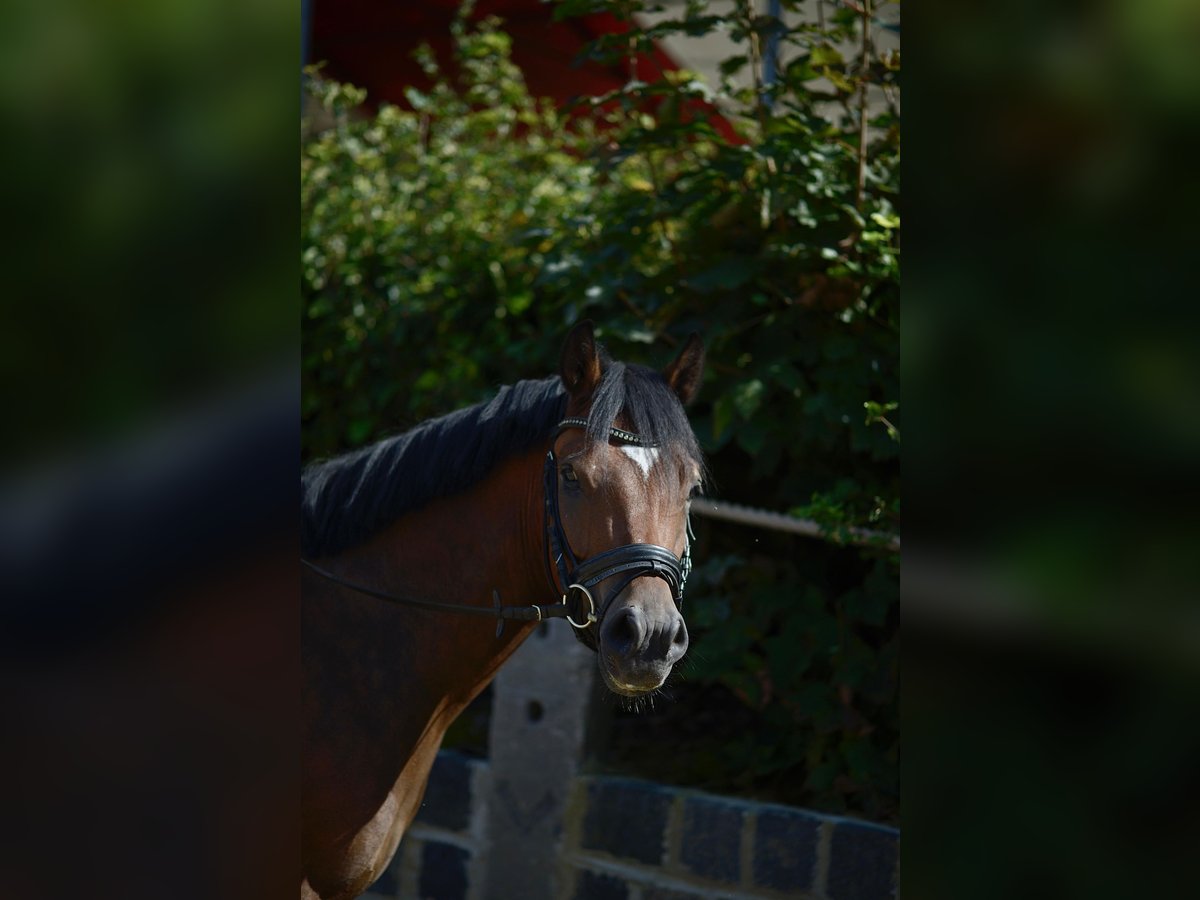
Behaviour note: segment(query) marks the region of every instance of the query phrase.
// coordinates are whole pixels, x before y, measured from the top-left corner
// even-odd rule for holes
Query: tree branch
[[[870,70],[870,46],[871,0],[864,0],[860,10],[862,25],[862,51],[860,67],[859,126],[858,166],[855,207],[861,212],[864,198],[867,157],[867,124],[868,74]]]

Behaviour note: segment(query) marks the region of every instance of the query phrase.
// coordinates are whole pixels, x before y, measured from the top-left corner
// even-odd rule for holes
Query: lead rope
[[[504,620],[530,621],[540,621],[551,618],[569,618],[571,611],[564,603],[541,605],[527,605],[507,606],[501,605],[498,591],[493,590],[493,605],[489,607],[479,607],[437,602],[415,597],[379,591],[342,578],[318,566],[307,559],[301,558],[301,563],[311,571],[323,578],[348,589],[389,602],[440,611],[495,618],[502,620],[498,623],[497,636],[501,633]]]

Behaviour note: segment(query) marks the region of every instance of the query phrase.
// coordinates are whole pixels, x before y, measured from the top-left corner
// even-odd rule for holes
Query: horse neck
[[[535,450],[502,463],[473,489],[431,503],[401,518],[366,545],[338,559],[338,571],[344,576],[384,591],[456,605],[491,606],[494,590],[506,606],[552,602],[545,575],[541,451]],[[396,605],[378,610],[379,618],[404,631],[412,647],[428,648],[422,658],[408,661],[426,670],[427,678],[450,678],[456,683],[441,686],[449,696],[470,698],[484,688],[501,663],[532,630],[532,626],[506,621],[501,638],[496,637],[496,620]]]

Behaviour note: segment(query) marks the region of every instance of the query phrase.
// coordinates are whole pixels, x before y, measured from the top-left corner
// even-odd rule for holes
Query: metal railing
[[[757,509],[723,501],[704,498],[695,498],[690,506],[693,513],[710,518],[779,531],[846,544],[877,546],[898,552],[900,548],[900,537],[863,528],[849,527],[832,532],[813,520],[803,519],[780,513]]]

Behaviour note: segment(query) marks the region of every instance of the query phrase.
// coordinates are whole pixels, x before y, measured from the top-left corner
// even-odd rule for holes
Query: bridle
[[[551,440],[544,467],[545,520],[548,552],[547,573],[550,584],[557,594],[561,585],[564,604],[570,606],[573,599],[578,606],[586,599],[589,611],[578,622],[573,615],[567,617],[580,641],[595,651],[598,646],[598,631],[609,606],[636,578],[646,576],[659,577],[667,583],[677,608],[682,609],[682,595],[691,567],[690,549],[691,531],[689,518],[686,530],[684,554],[679,558],[668,548],[653,544],[641,543],[628,544],[605,551],[581,562],[574,555],[562,525],[558,499],[557,461]],[[591,589],[603,581],[617,575],[625,576],[608,596],[598,613]],[[645,447],[656,446],[635,433],[614,427],[608,432],[611,438],[622,443]],[[557,425],[554,438],[569,428],[588,428],[588,420],[580,418],[566,418]],[[550,568],[550,557],[554,560],[558,582]]]
[[[597,650],[599,627],[611,603],[638,577],[651,576],[663,579],[669,585],[675,605],[681,609],[683,589],[691,569],[690,544],[693,537],[689,518],[687,523],[684,554],[679,558],[669,549],[658,545],[642,543],[628,544],[602,552],[581,562],[574,555],[562,525],[558,499],[557,460],[554,453],[554,442],[563,431],[570,428],[588,428],[587,419],[564,418],[556,427],[544,466],[546,569],[551,590],[558,594],[562,585],[561,601],[555,604],[502,606],[498,591],[493,590],[492,607],[480,607],[438,602],[416,597],[378,591],[344,579],[301,557],[301,563],[316,574],[338,585],[381,600],[422,608],[498,619],[496,637],[501,636],[505,620],[536,621],[552,618],[566,618],[580,641],[593,650]],[[618,575],[625,575],[598,612],[591,589],[606,579]],[[623,443],[646,447],[657,446],[634,433],[613,426],[609,432],[611,438]],[[558,583],[550,566],[551,558],[557,570]]]

